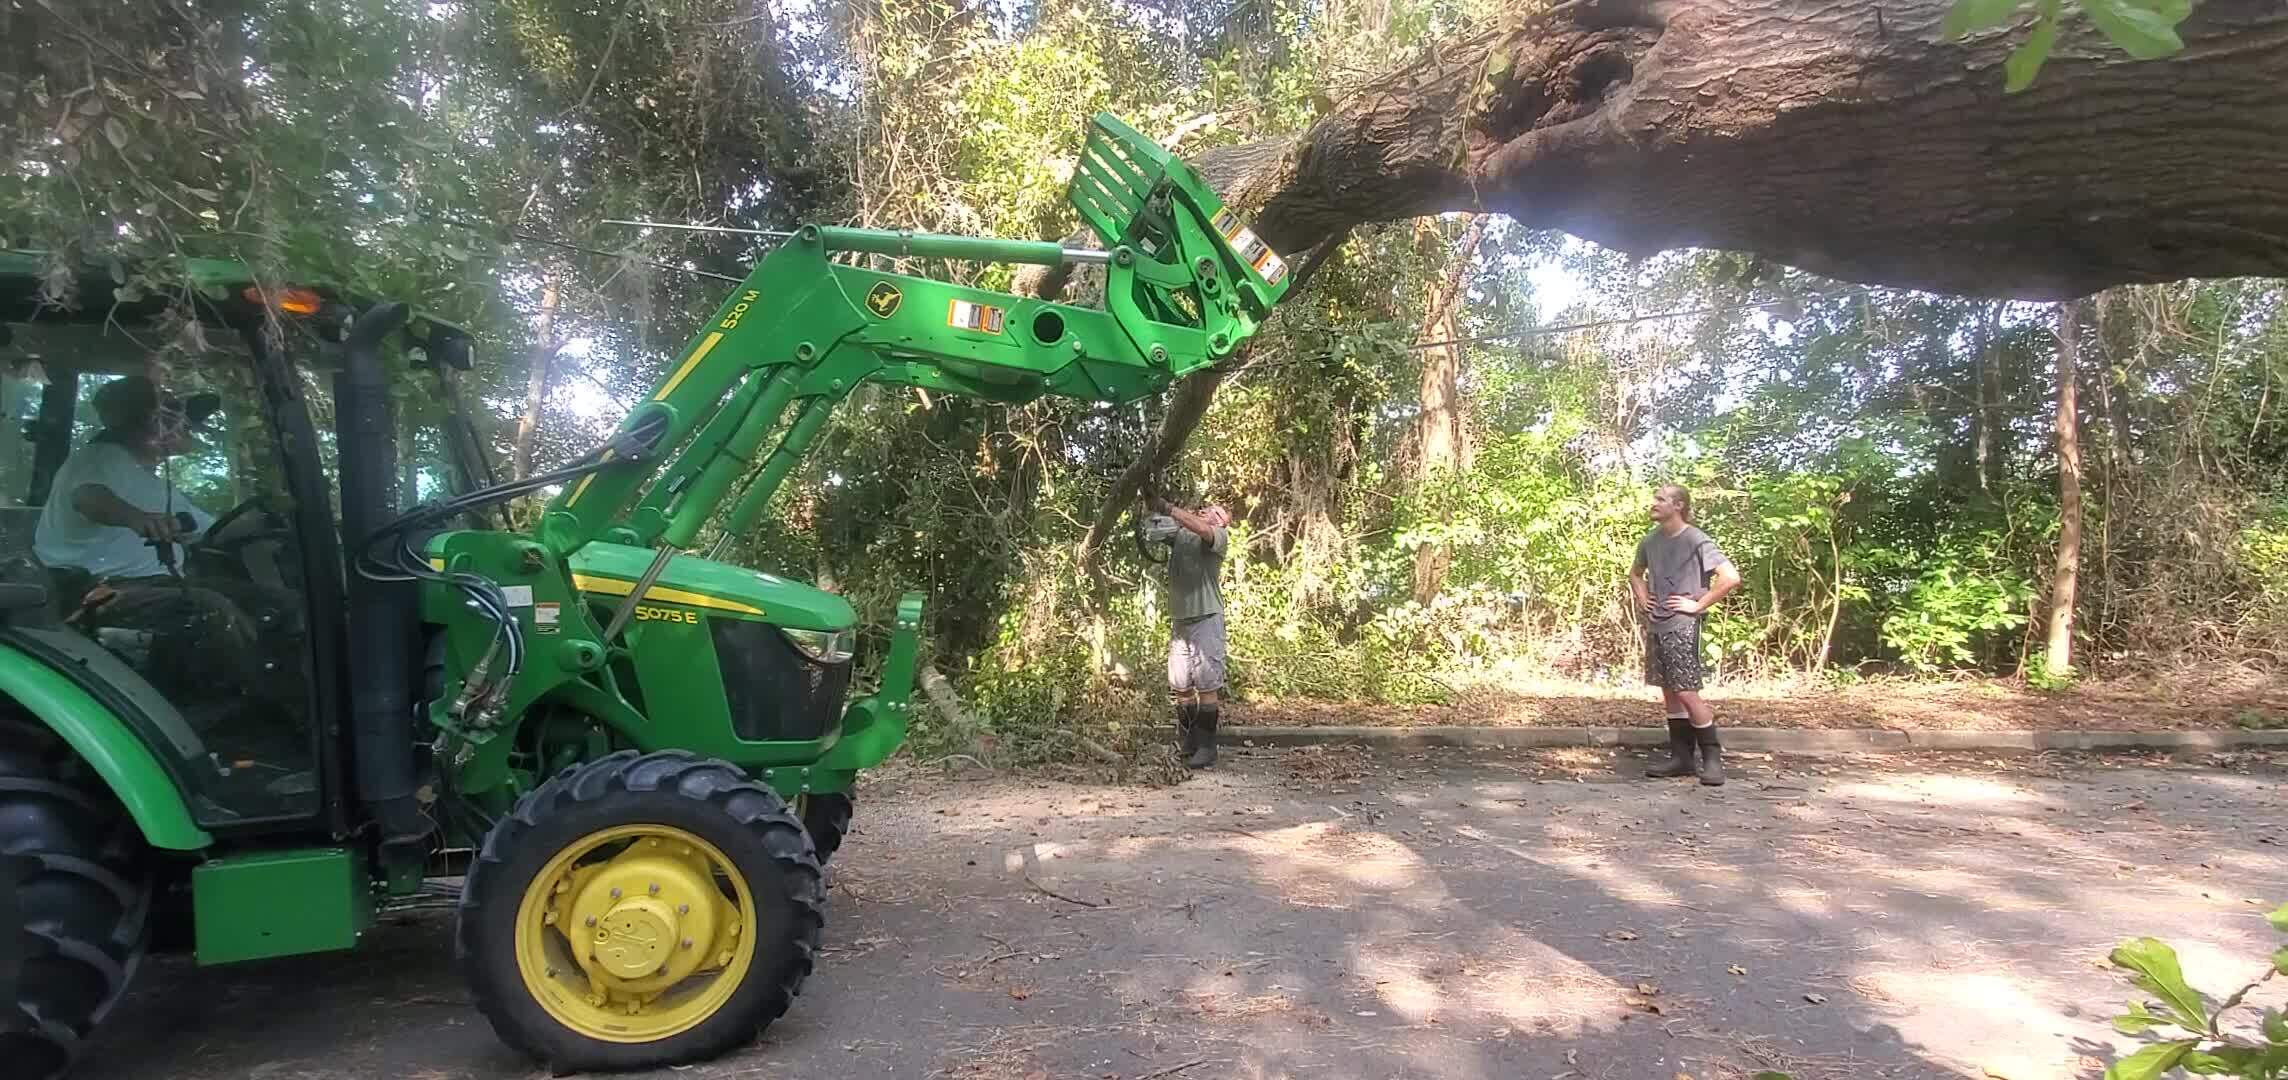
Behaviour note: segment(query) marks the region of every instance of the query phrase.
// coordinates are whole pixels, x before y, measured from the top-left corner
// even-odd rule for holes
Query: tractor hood
[[[741,617],[796,629],[840,631],[854,626],[854,608],[842,597],[770,574],[681,554],[672,560],[644,597],[645,604],[698,608],[713,616]],[[601,597],[626,597],[656,555],[652,549],[592,541],[569,557],[575,587],[585,594]]]

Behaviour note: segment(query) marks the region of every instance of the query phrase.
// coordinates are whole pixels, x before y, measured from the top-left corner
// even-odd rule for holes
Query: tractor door
[[[38,580],[49,588],[45,623],[0,629],[0,643],[50,659],[130,721],[182,784],[199,824],[213,828],[300,821],[339,807],[326,676],[339,668],[339,564],[318,444],[300,390],[311,381],[242,336],[210,329],[203,350],[171,353],[161,361],[116,326],[76,322],[17,326],[0,387],[0,561],[12,579]],[[181,433],[154,443],[143,430],[106,425],[135,394],[107,385],[145,377],[157,391],[158,426]],[[157,544],[118,523],[116,501],[191,525],[185,543]]]

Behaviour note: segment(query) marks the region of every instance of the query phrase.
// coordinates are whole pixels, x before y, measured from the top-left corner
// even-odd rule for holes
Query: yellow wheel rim
[[[746,882],[719,848],[690,833],[668,825],[630,824],[591,833],[560,851],[528,884],[516,916],[516,956],[526,990],[554,1019],[583,1036],[607,1042],[642,1043],[669,1038],[695,1027],[720,1010],[742,984],[753,966],[756,907]]]

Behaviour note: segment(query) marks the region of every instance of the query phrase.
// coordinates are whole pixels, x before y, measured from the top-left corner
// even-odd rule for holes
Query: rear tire
[[[801,820],[814,845],[818,862],[823,866],[841,846],[853,820],[854,804],[852,797],[845,793],[806,794],[801,797]]]
[[[821,873],[801,824],[778,795],[729,764],[677,750],[641,755],[631,749],[567,769],[526,796],[488,834],[463,889],[456,935],[456,956],[479,1007],[503,1041],[557,1072],[654,1068],[705,1060],[745,1045],[786,1012],[812,969],[821,938],[824,901]],[[752,944],[749,954],[708,977],[694,997],[712,1004],[696,1007],[668,1004],[660,1012],[677,1014],[655,1023],[650,1002],[632,1005],[623,1026],[614,1014],[628,999],[580,1008],[587,961],[555,949],[575,931],[625,950],[644,926],[674,927],[665,912],[684,902],[705,906],[670,883],[654,924],[612,908],[597,925],[548,906],[558,896],[576,902],[591,893],[573,885],[586,866],[607,868],[651,843],[704,850],[720,888],[732,891],[731,904],[752,901],[751,923],[730,938]],[[586,865],[567,853],[602,850],[627,842],[620,854]],[[626,911],[641,908],[647,874],[632,881]],[[635,837],[591,846],[612,833]],[[678,955],[670,932],[663,956]],[[531,973],[545,966],[547,978],[535,981]]]
[[[0,931],[14,940],[13,955],[0,955],[0,1062],[10,1063],[9,1075],[49,1080],[66,1074],[97,1026],[120,999],[144,954],[153,889],[149,863],[138,831],[106,787],[63,741],[43,726],[20,716],[0,716]]]

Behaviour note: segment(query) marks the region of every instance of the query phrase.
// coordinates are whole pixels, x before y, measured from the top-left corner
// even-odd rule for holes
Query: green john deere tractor
[[[1044,395],[1129,402],[1232,353],[1287,288],[1287,270],[1184,164],[1113,118],[1093,121],[1069,196],[1105,248],[812,226],[782,236],[605,444],[556,470],[501,483],[465,422],[399,440],[387,357],[400,352],[449,396],[471,356],[463,331],[405,308],[323,286],[258,281],[234,262],[177,266],[167,295],[144,295],[132,275],[32,252],[0,252],[0,401],[14,422],[0,437],[0,713],[0,931],[15,935],[21,962],[0,965],[0,1058],[15,1076],[61,1076],[152,948],[188,948],[203,965],[348,948],[390,906],[457,902],[456,954],[481,1009],[504,1040],[558,1070],[650,1066],[700,1059],[745,1043],[785,1011],[815,962],[824,907],[820,868],[849,826],[853,779],[902,743],[923,610],[918,593],[899,603],[877,685],[851,696],[856,615],[842,598],[688,552],[711,523],[726,537],[748,533],[837,403],[869,381],[1020,403]],[[1104,307],[1077,307],[870,269],[859,255],[1104,266]],[[104,385],[143,371],[160,332],[191,354],[145,391],[144,413],[199,432],[153,451]],[[556,490],[530,533],[487,519],[506,499]],[[154,494],[122,519],[105,484]]]

